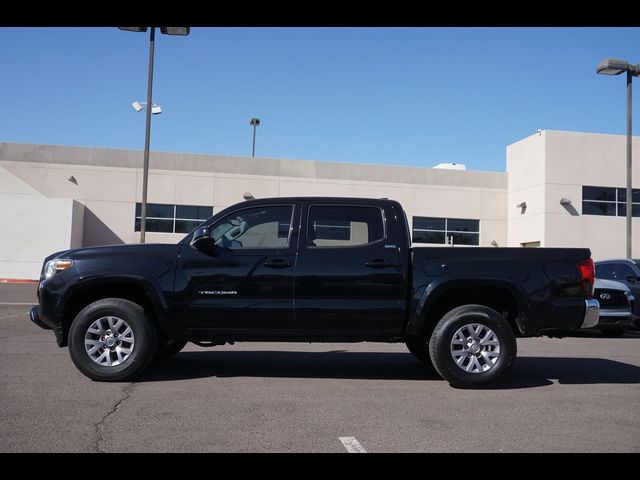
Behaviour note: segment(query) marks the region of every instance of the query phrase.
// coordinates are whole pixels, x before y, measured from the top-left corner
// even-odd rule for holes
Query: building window
[[[146,217],[146,232],[174,233],[188,233],[213,215],[213,207],[205,206],[183,205],[155,204],[148,203]],[[136,203],[135,220],[135,232],[140,231],[141,221],[141,203]]]
[[[413,217],[413,224],[412,235],[414,243],[448,244],[459,245],[479,245],[479,220],[467,219],[444,218],[428,217]]]
[[[626,188],[590,186],[583,186],[583,206],[582,211],[583,215],[621,216],[626,217]],[[632,217],[640,217],[640,189],[632,189]]]

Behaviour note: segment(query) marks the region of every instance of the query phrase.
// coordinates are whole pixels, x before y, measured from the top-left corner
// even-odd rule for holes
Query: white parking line
[[[339,437],[339,439],[342,443],[349,453],[367,453],[367,452],[358,441],[355,437]]]
[[[21,317],[21,316],[26,315],[23,313],[21,314],[12,315],[1,317],[0,316],[0,320],[5,320],[5,319]],[[27,312],[25,313],[30,313],[28,312]]]

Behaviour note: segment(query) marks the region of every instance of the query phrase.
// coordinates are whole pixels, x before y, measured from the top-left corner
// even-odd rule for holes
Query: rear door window
[[[370,244],[385,238],[385,232],[383,212],[380,208],[371,206],[326,205],[314,205],[309,208],[306,235],[306,247],[328,248],[333,247],[353,247]]]

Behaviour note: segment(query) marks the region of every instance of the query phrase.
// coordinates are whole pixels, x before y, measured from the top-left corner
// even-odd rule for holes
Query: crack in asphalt
[[[129,399],[136,385],[135,383],[130,383],[121,390],[124,396],[116,401],[112,409],[98,422],[94,424],[96,439],[94,443],[92,451],[98,453],[109,453],[102,448],[100,444],[105,441],[102,434],[102,430],[105,423],[118,409],[122,403]]]

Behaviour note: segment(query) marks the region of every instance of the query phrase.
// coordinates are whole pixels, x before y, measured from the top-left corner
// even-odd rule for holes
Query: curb
[[[38,284],[39,282],[38,280],[22,279],[0,279],[0,284]]]

